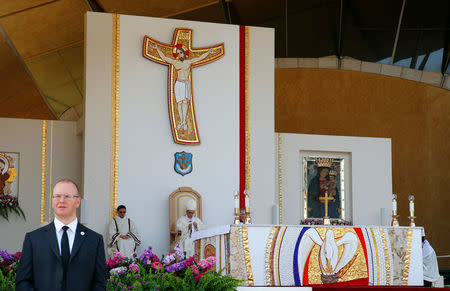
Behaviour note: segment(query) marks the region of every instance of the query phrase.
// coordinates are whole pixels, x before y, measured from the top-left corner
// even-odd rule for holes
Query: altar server
[[[131,219],[127,217],[126,212],[126,208],[123,204],[117,207],[117,217],[113,219],[110,223],[109,227],[108,242],[108,253],[110,257],[114,257],[114,252],[119,251],[125,256],[131,258],[137,256],[136,251],[137,246],[139,246],[141,242],[135,224]]]

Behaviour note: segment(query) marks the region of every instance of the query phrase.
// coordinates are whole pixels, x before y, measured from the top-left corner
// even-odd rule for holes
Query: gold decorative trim
[[[407,286],[408,284],[409,273],[410,263],[411,252],[412,238],[412,228],[409,228],[408,231],[407,238],[407,242],[405,258],[404,264],[405,263],[403,275],[403,286]]]
[[[278,223],[282,225],[282,210],[283,204],[282,185],[282,138],[281,133],[277,133],[278,145],[278,201],[279,215],[279,219]]]
[[[230,274],[230,238],[230,233],[224,235],[224,239],[225,263],[225,267],[226,273],[224,274]]]
[[[388,246],[385,233],[385,229],[381,228],[380,227],[380,232],[382,240],[384,253],[385,262],[386,274],[386,285],[390,285],[390,271],[391,273],[390,264],[390,260],[388,250]]]
[[[41,156],[41,195],[40,216],[40,223],[43,223],[45,220],[45,198],[46,176],[46,162],[47,140],[47,120],[42,120],[42,127]]]
[[[114,12],[112,22],[112,30],[113,34],[112,53],[112,110],[111,133],[111,163],[110,196],[110,217],[111,219],[115,217],[115,211],[117,207],[118,195],[118,157],[119,113],[119,104],[120,58],[120,15],[115,13]]]
[[[246,226],[242,226],[242,241],[244,253],[244,256],[246,268],[248,282],[248,286],[254,286],[253,274],[252,271],[250,255],[248,237],[248,227]]]
[[[50,224],[51,220],[51,214],[52,204],[51,200],[52,190],[52,182],[53,162],[53,121],[54,120],[50,121],[50,158],[49,162],[50,166],[49,174],[49,178],[48,205],[48,221]]]
[[[377,284],[375,285],[379,286],[380,284],[380,270],[379,257],[378,252],[377,243],[373,229],[374,228],[371,228],[371,232],[373,240],[373,244],[375,249],[376,256],[377,268]]]
[[[275,257],[276,262],[275,265],[276,273],[275,277],[277,281],[277,285],[275,286],[281,286],[281,282],[279,268],[279,257],[281,244],[284,237],[285,232],[287,228],[288,227],[282,227],[281,232],[279,235],[275,253],[276,255],[276,259]]]
[[[223,235],[219,235],[218,240],[219,238],[219,246],[218,250],[219,254],[219,270],[223,269],[222,268],[222,243]],[[217,268],[216,266],[216,271],[218,271]],[[216,252],[217,253],[217,249]],[[217,254],[216,255],[217,258]]]
[[[273,255],[273,239],[277,229],[276,227],[272,227],[269,235],[267,240],[265,254],[265,269],[266,285],[268,286],[272,286],[271,281],[272,283],[273,278],[272,273],[272,269],[271,258]]]
[[[245,25],[245,181],[246,189],[250,190],[250,89],[249,84],[250,76],[250,61],[249,63],[250,55],[249,51],[250,47],[250,27]]]

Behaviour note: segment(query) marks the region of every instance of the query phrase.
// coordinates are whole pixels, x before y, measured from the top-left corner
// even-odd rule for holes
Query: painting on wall
[[[345,205],[344,201],[345,195],[345,173],[344,169],[346,160],[342,157],[335,157],[315,155],[304,156],[302,161],[303,175],[303,179],[304,183],[303,187],[304,201],[304,219],[324,218],[325,214],[325,196],[328,196],[328,217],[331,219],[345,219]]]
[[[7,152],[0,152],[0,195],[7,195],[15,197],[19,196],[18,195],[19,181],[19,153]]]
[[[0,152],[0,216],[8,220],[9,218],[9,214],[13,212],[18,215],[23,217],[25,220],[25,215],[19,205],[18,197],[19,189],[19,153],[7,152]]]

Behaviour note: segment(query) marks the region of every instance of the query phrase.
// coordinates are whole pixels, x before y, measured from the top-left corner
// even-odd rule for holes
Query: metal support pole
[[[288,0],[286,0],[284,1],[284,5],[285,11],[284,10],[285,25],[285,57],[288,57]]]
[[[338,69],[340,69],[343,56],[342,57],[343,51],[343,26],[344,20],[343,22],[344,12],[344,0],[340,0],[340,8],[339,23],[337,51],[338,63]]]
[[[391,58],[390,62],[391,66],[394,62],[394,59],[397,47],[400,30],[402,21],[403,14],[406,2],[406,0],[403,0],[402,6],[400,14],[398,23],[397,28],[394,44]]]

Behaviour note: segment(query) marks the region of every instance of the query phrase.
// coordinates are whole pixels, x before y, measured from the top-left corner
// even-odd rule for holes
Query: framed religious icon
[[[345,156],[335,156],[327,154],[302,154],[303,184],[304,212],[304,219],[319,219],[327,216],[332,220],[344,220],[349,218],[346,214],[346,192],[348,183],[346,183],[346,160]]]
[[[0,195],[6,195],[14,197],[17,199],[18,195],[19,181],[18,183],[19,173],[19,153],[15,152],[0,152]]]

